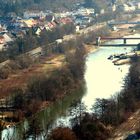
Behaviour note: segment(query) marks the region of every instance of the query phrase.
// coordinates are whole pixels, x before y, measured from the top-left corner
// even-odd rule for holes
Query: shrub
[[[7,65],[8,66],[4,66],[4,67],[0,69],[0,79],[7,79],[9,74],[11,73],[11,68]]]
[[[29,67],[33,62],[33,59],[28,55],[23,55],[18,57],[17,57],[15,61],[17,65],[18,65],[20,69],[24,69]]]
[[[52,131],[50,135],[49,140],[77,140],[77,139],[74,133],[71,129],[66,127],[67,128],[63,128],[60,127],[56,128]]]

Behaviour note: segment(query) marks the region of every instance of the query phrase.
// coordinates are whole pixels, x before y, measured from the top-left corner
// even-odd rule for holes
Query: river
[[[125,78],[129,71],[129,69],[130,65],[128,64],[119,66],[115,66],[112,62],[112,61],[107,59],[110,55],[123,53],[130,52],[135,47],[100,47],[96,52],[92,53],[89,54],[86,59],[86,65],[85,78],[86,88],[80,89],[82,90],[77,91],[77,94],[73,94],[60,101],[56,103],[48,109],[45,110],[40,112],[37,116],[40,125],[44,132],[43,133],[47,132],[48,127],[49,126],[45,125],[47,121],[52,123],[51,127],[55,128],[56,126],[61,125],[70,126],[70,124],[69,119],[70,121],[69,111],[70,105],[72,101],[78,98],[87,106],[87,111],[91,112],[90,111],[90,109],[94,103],[97,97],[98,98],[108,98],[118,93],[123,89],[124,81]],[[20,124],[13,128],[5,129],[2,133],[2,140],[5,138],[4,140],[9,140],[6,137],[12,136],[14,140],[22,139],[20,138],[23,132],[24,134],[24,129],[26,129],[28,125],[27,121],[23,122],[25,123],[20,123]],[[43,136],[39,136],[38,140],[43,140]],[[119,42],[119,40],[115,41],[116,40],[107,43]],[[137,35],[130,36],[133,37],[140,36],[140,35],[136,34]],[[135,43],[139,43],[137,42],[135,41]],[[32,138],[29,139],[32,140]]]

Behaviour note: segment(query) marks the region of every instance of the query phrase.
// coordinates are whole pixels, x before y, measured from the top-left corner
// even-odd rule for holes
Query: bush
[[[8,66],[4,66],[4,67],[0,69],[0,79],[7,79],[9,75],[11,72],[11,68],[7,65]]]
[[[15,62],[17,61],[11,60],[10,61],[8,64],[8,65],[12,70],[13,71],[19,69],[21,67]]]
[[[24,69],[29,67],[33,62],[33,59],[28,55],[23,55],[18,57],[17,57],[15,61],[17,65],[18,65],[20,69]]]
[[[76,135],[79,140],[105,140],[109,137],[110,133],[108,129],[104,126],[104,124],[99,121],[94,115],[95,114],[89,115],[91,114],[86,113],[84,117],[82,119],[80,123],[76,123],[73,128],[73,132],[74,131]]]
[[[69,128],[63,128],[60,127],[56,128],[52,131],[50,135],[49,140],[77,140],[77,139],[73,131]]]

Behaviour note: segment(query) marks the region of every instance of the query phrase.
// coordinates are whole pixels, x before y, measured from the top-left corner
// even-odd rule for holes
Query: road
[[[92,31],[95,31],[107,25],[105,24],[107,23],[103,22],[105,23],[95,24],[86,28],[82,29],[76,34],[65,35],[63,38],[63,41],[68,41],[76,38],[76,36],[85,35]]]

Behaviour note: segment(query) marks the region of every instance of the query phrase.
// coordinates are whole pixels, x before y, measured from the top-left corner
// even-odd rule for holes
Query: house
[[[103,10],[102,8],[100,11],[100,14],[104,14],[105,12],[104,8]],[[96,14],[95,13],[95,15],[96,15]]]
[[[0,44],[2,44],[2,46],[3,46],[10,42],[14,41],[13,36],[11,34],[7,33],[1,33],[0,36]]]
[[[4,44],[5,40],[4,36],[0,35],[0,44]]]
[[[71,16],[71,12],[65,11],[64,11],[60,13],[55,13],[55,17],[58,18],[63,18]]]
[[[48,29],[52,29],[54,27],[52,23],[50,22],[46,25],[50,28]]]
[[[3,36],[5,40],[5,43],[12,42],[13,40],[12,35],[7,33],[4,33]]]
[[[63,25],[64,24],[72,23],[73,22],[71,18],[67,17],[65,18],[61,18],[59,21],[59,23]]]
[[[130,4],[124,4],[120,5],[117,7],[117,11],[126,12],[130,12],[135,10],[137,8],[135,6],[129,3]]]
[[[56,41],[57,45],[62,43],[63,41],[63,39],[57,39]]]
[[[82,17],[77,17],[75,20],[76,25],[86,25],[92,21],[94,19],[92,17],[84,16]]]
[[[77,15],[87,16],[92,15],[96,12],[95,11],[93,8],[82,8],[78,9],[76,13],[77,13]]]
[[[116,26],[113,26],[112,29],[112,31],[117,31],[118,30]]]
[[[45,19],[49,22],[53,22],[55,19],[56,18],[52,15],[46,15]]]
[[[135,11],[136,10],[136,6],[131,2],[128,2],[127,5],[129,6],[130,10],[131,11]]]
[[[51,32],[51,29],[48,25],[47,23],[44,27],[48,32],[50,30]]]
[[[19,27],[22,28],[27,28],[29,26],[25,23],[27,22],[20,22],[20,23]]]
[[[36,32],[35,30],[35,34],[39,36],[42,30],[40,28],[37,28]]]
[[[40,17],[41,18],[47,16],[45,15],[47,14],[42,11],[35,10],[31,10],[29,11],[25,11],[23,17],[27,19],[32,18]]]
[[[52,21],[51,23],[55,29],[56,25],[57,26],[55,22]]]
[[[138,9],[139,11],[140,7],[140,2],[136,4],[136,9]]]
[[[42,47],[37,47],[39,48],[36,48],[26,53],[28,55],[35,59],[36,58],[40,57],[41,56],[44,54],[43,49]]]
[[[24,28],[20,29],[17,29],[12,31],[11,33],[15,38],[20,37],[22,38],[25,34],[26,36],[27,30],[27,28],[24,29]]]
[[[40,36],[40,35],[43,29],[44,31],[45,27],[43,26],[39,26],[37,27],[33,27],[33,29],[34,33],[38,36]]]
[[[0,24],[0,32],[7,32],[6,28]]]
[[[0,51],[1,51],[5,48],[6,44],[12,41],[14,40],[10,37],[11,36],[7,34],[9,33],[3,33],[5,34],[1,33],[0,36]]]
[[[115,12],[116,10],[116,5],[114,4],[110,4],[108,10],[111,12]]]
[[[92,8],[88,8],[87,11],[88,16],[89,15],[93,15],[95,12],[96,11]]]
[[[38,23],[37,21],[31,18],[29,19],[24,19],[20,21],[28,27],[32,27]]]
[[[81,25],[83,22],[81,18],[76,18],[75,21],[76,26],[77,25]]]
[[[80,26],[78,24],[76,27],[76,32],[77,34],[80,30]]]

